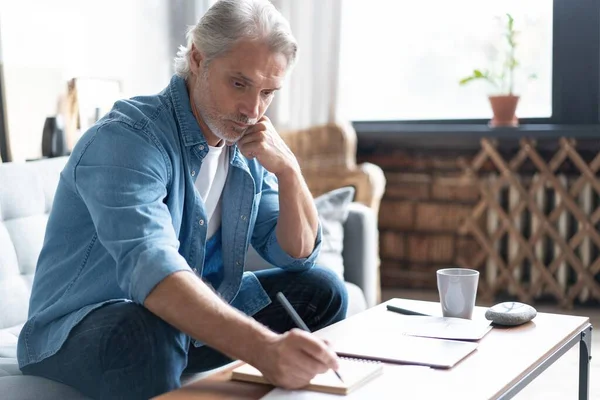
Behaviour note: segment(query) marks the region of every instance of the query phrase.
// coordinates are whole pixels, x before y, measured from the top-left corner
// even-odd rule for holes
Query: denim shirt
[[[127,301],[142,304],[154,287],[166,277],[177,271],[190,271],[202,277],[208,222],[203,202],[193,183],[208,149],[207,143],[192,112],[185,80],[175,75],[169,85],[157,95],[134,98],[116,102],[111,111],[81,137],[61,173],[36,270],[29,307],[29,316],[18,339],[18,359],[20,367],[43,360],[59,350],[73,327],[94,309],[109,303]],[[278,185],[276,177],[267,171],[255,160],[247,160],[234,144],[230,149],[230,168],[222,195],[222,279],[216,290],[224,300],[250,316],[270,304],[270,299],[253,273],[243,271],[249,243],[269,263],[289,270],[300,271],[312,268],[321,243],[321,225],[318,231],[314,250],[308,258],[292,258],[280,247],[275,232],[279,209]]]

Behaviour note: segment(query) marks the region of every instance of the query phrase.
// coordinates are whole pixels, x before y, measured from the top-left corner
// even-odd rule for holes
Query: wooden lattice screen
[[[460,229],[461,234],[472,236],[479,243],[479,250],[465,261],[465,267],[481,270],[480,295],[489,300],[495,298],[499,292],[510,292],[523,302],[531,303],[541,297],[554,297],[561,306],[570,308],[577,299],[600,299],[600,285],[597,279],[600,269],[600,235],[597,228],[600,217],[598,202],[600,183],[597,174],[600,169],[600,152],[587,163],[578,151],[574,140],[563,138],[558,141],[557,150],[543,157],[533,140],[522,139],[516,152],[507,157],[499,151],[495,140],[481,139],[481,150],[470,162],[463,165],[465,179],[475,179],[480,190],[480,200],[469,217],[465,219]],[[561,174],[560,169],[566,162],[572,167],[568,175]],[[519,171],[526,163],[529,169],[528,174]]]

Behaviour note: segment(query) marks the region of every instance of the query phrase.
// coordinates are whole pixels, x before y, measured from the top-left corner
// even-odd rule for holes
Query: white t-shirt
[[[225,145],[217,147],[208,146],[209,149],[203,161],[195,183],[197,189],[204,202],[208,220],[207,241],[219,229],[221,222],[221,196],[226,180],[229,167],[229,147]]]

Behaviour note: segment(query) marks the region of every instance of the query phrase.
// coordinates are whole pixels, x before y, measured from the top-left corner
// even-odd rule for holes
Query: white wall
[[[2,57],[4,64],[6,104],[9,134],[13,160],[18,161],[41,157],[41,136],[45,118],[55,113],[58,95],[66,90],[66,83],[70,78],[80,76],[122,79],[124,96],[156,93],[168,84],[171,73],[172,56],[177,49],[169,49],[169,0],[0,0],[0,30]]]

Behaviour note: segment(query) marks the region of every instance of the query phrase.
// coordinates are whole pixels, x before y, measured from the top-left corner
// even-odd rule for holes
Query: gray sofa
[[[43,241],[47,220],[60,174],[67,158],[63,157],[26,163],[0,163],[0,398],[14,400],[37,399],[85,399],[82,395],[70,387],[41,378],[22,376],[18,368],[16,357],[17,338],[27,317],[29,297],[37,260]],[[350,296],[349,315],[354,314],[376,304],[378,292],[378,254],[377,221],[372,209],[362,204],[352,203],[344,227],[344,247],[343,251],[344,275]]]

